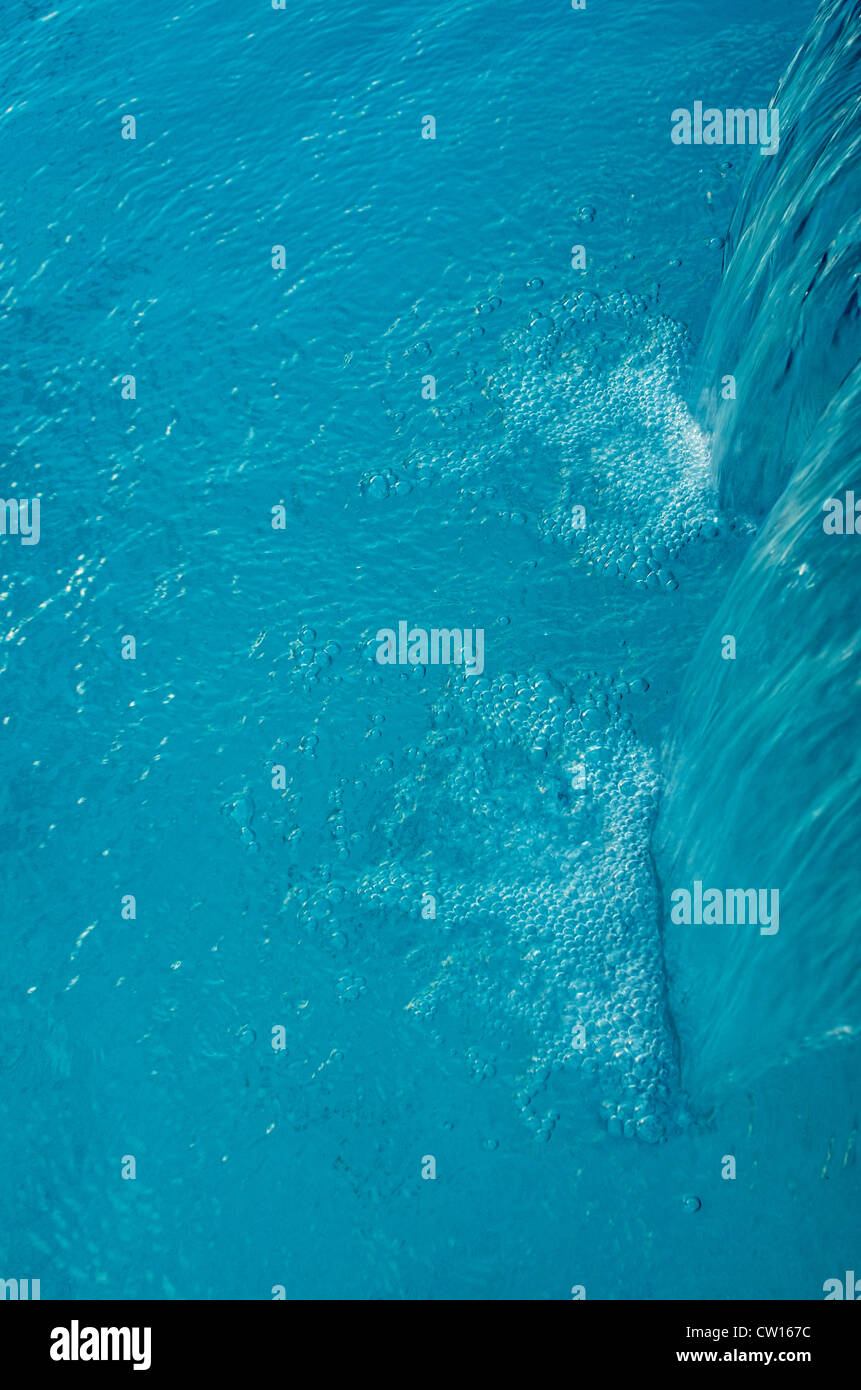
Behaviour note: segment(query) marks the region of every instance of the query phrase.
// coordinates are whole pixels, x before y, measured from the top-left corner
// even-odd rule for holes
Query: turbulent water
[[[858,1038],[861,965],[856,909],[861,887],[861,867],[853,848],[861,820],[861,757],[854,734],[861,670],[857,536],[825,531],[825,502],[856,492],[861,460],[859,252],[861,248],[858,14],[849,3],[826,4],[775,97],[782,123],[780,164],[764,158],[752,170],[730,229],[728,269],[707,330],[701,372],[715,380],[725,371],[736,375],[737,399],[723,402],[716,390],[703,392],[713,433],[712,460],[722,499],[740,501],[761,515],[759,534],[722,603],[686,676],[661,827],[665,880],[778,887],[782,925],[774,940],[736,929],[723,940],[668,931],[669,960],[677,973],[677,1008],[691,1082],[719,1089],[730,1075],[748,1077],[773,1061],[792,1062],[804,1048]],[[720,660],[722,634],[736,636],[736,661]]]
[[[0,1277],[41,1277],[43,1297],[385,1298],[566,1298],[575,1284],[595,1298],[821,1297],[822,1281],[856,1260],[845,1212],[857,1189],[850,1067],[858,1021],[852,915],[859,785],[851,722],[858,671],[855,538],[822,532],[822,502],[853,487],[858,435],[857,85],[851,6],[826,4],[814,21],[805,0],[724,5],[717,17],[679,0],[581,12],[523,2],[339,7],[124,9],[99,1],[52,11],[16,5],[3,40],[8,196],[2,207],[3,496],[42,499],[39,544],[2,537],[5,905],[3,1000],[8,1121],[0,1145]],[[671,144],[670,112],[701,97],[718,105],[781,106],[779,153]],[[780,933],[671,923],[669,893],[696,880],[780,889]],[[378,662],[379,631],[397,626],[484,630],[483,669]],[[737,1156],[738,1181],[721,1180],[725,1154]]]

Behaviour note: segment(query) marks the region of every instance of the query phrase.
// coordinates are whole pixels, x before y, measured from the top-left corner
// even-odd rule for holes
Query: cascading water
[[[856,7],[841,1],[825,4],[775,98],[781,113],[781,158],[755,160],[729,234],[729,266],[706,333],[700,379],[712,385],[702,394],[717,486],[725,504],[743,505],[763,517],[760,529],[686,675],[657,836],[658,860],[665,891],[698,880],[707,885],[776,888],[780,894],[780,927],[773,937],[745,927],[666,927],[665,942],[687,1081],[716,1095],[729,1075],[745,1080],[771,1063],[794,1059],[802,1049],[858,1036],[861,948],[857,925],[861,870],[855,846],[861,819],[861,755],[857,735],[861,650],[859,627],[861,536],[826,530],[826,501],[861,493],[861,414],[858,172],[860,75]],[[727,373],[736,377],[736,399],[722,400],[715,384]],[[726,634],[736,638],[736,660],[722,660],[721,643]]]

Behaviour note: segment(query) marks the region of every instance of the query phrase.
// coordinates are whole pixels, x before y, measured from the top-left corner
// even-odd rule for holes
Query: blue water
[[[2,536],[3,1010],[0,1277],[41,1278],[42,1297],[401,1299],[565,1299],[581,1284],[588,1298],[821,1298],[823,1281],[858,1265],[856,934],[858,762],[852,734],[858,646],[852,537],[823,539],[818,514],[828,490],[857,485],[857,86],[840,3],[815,16],[810,0],[663,4],[387,3],[143,6],[11,3],[3,31],[5,194],[0,211],[1,496],[41,498],[39,544]],[[666,890],[694,878],[751,879],[785,889],[780,936],[733,938],[670,926]],[[812,42],[785,81],[780,152],[672,145],[669,112],[681,105],[766,107],[811,25]],[[485,630],[485,670],[378,664],[376,632],[408,625]],[[710,387],[735,367],[739,399],[720,417]],[[730,630],[745,660],[716,662],[714,642]]]

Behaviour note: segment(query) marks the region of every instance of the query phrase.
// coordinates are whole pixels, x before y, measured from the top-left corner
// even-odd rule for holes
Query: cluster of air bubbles
[[[432,447],[415,447],[408,468],[416,482],[454,481],[469,499],[522,457],[534,457],[536,444],[554,459],[555,496],[536,505],[537,529],[546,542],[570,548],[575,563],[646,588],[670,591],[678,587],[677,566],[687,547],[748,525],[721,512],[710,475],[708,443],[685,404],[684,387],[691,346],[684,327],[657,312],[648,298],[621,291],[603,295],[580,289],[552,303],[531,309],[525,322],[501,336],[500,359],[482,379],[484,409],[490,408],[487,429],[438,438]],[[508,519],[522,523],[525,512],[515,508]],[[378,484],[382,496],[393,491],[383,478]],[[595,216],[591,207],[577,213],[583,221]]]
[[[359,480],[359,489],[362,495],[373,500],[385,500],[392,496],[407,496],[412,490],[412,484],[409,478],[399,476],[389,467],[379,470],[365,470]]]
[[[343,801],[344,797],[344,786],[340,784],[329,793],[329,806],[327,820],[330,836],[336,847],[339,857],[346,859],[349,855],[349,838]]]
[[[303,939],[309,937],[334,951],[342,951],[348,944],[348,938],[342,927],[343,908],[346,892],[342,884],[332,881],[328,866],[324,866],[324,871],[321,875],[322,881],[313,886],[301,881],[290,886],[283,901],[283,910],[292,910]]]
[[[505,339],[506,359],[491,380],[490,388],[501,404],[508,439],[540,438],[559,461],[557,496],[539,517],[539,531],[545,539],[571,547],[589,566],[651,588],[677,588],[674,565],[686,547],[699,538],[718,536],[730,526],[720,514],[710,478],[707,441],[688,411],[681,393],[682,376],[688,362],[689,344],[683,327],[652,311],[646,298],[621,292],[602,297],[581,290],[553,304],[545,315],[533,314],[528,325]]]
[[[496,1068],[493,1062],[488,1059],[474,1047],[468,1047],[465,1053],[465,1061],[474,1081],[480,1081],[491,1078],[496,1075]]]
[[[573,1072],[596,1087],[595,1107],[602,1112],[610,1132],[655,1142],[672,1122],[676,1082],[671,1030],[665,1012],[658,904],[648,845],[660,786],[656,757],[637,741],[625,703],[644,684],[588,673],[564,683],[548,673],[453,676],[436,705],[422,760],[396,785],[390,816],[381,827],[390,848],[385,862],[360,878],[356,891],[369,910],[413,912],[426,892],[437,897],[441,962],[408,1005],[413,1016],[432,1022],[442,1009],[491,1032],[506,1026],[529,1038],[517,1098],[524,1120],[540,1139],[549,1138],[558,1117],[543,1096],[557,1071]],[[478,1077],[495,1061],[485,1042],[467,1050],[467,1064]]]
[[[331,668],[333,661],[340,653],[340,645],[331,639],[327,640],[320,639],[313,628],[305,626],[300,631],[296,639],[291,645],[289,654],[307,681],[316,681]]]
[[[354,1001],[361,997],[366,991],[367,986],[364,978],[353,974],[345,974],[338,979],[336,986],[338,999],[342,1002],[349,1002]]]
[[[414,450],[410,460],[410,470],[419,486],[426,486],[439,481],[455,481],[460,484],[465,496],[466,488],[477,484],[491,489],[498,476],[500,456],[500,444],[495,438],[483,443],[472,439],[468,446],[462,442],[449,443],[443,439],[436,441],[433,448]]]

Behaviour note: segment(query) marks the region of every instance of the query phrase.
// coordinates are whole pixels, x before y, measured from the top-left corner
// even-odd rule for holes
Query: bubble
[[[609,1132],[654,1144],[665,1135],[668,1094],[676,1073],[671,1034],[663,1013],[663,981],[657,905],[648,852],[658,779],[654,755],[638,744],[620,708],[628,683],[590,671],[559,682],[550,671],[485,673],[473,682],[454,675],[436,703],[432,730],[424,749],[429,776],[417,798],[410,776],[394,786],[395,813],[383,829],[394,855],[365,888],[365,900],[391,897],[407,911],[416,903],[417,884],[428,882],[427,862],[410,869],[409,844],[417,838],[435,866],[433,893],[446,903],[445,917],[460,924],[458,945],[447,939],[448,960],[409,1004],[414,1019],[431,1018],[441,1002],[485,1023],[485,1036],[496,1033],[507,1015],[531,1037],[526,1083],[516,1101],[526,1121],[533,1099],[560,1070],[578,1069],[590,1085],[612,1095]],[[471,1048],[467,1063],[476,1082],[493,1078],[493,1060]],[[586,767],[586,794],[574,798],[567,787],[574,764]],[[532,1126],[547,1136],[559,1117],[551,1110]],[[575,1023],[585,1027],[586,1046],[571,1043]],[[455,874],[444,869],[454,856],[461,867]],[[422,831],[412,824],[420,802]]]
[[[366,992],[367,984],[363,977],[351,974],[343,974],[336,983],[337,996],[341,1002],[348,1002],[357,1000]]]
[[[663,1136],[662,1127],[658,1119],[655,1115],[646,1115],[639,1121],[638,1128],[638,1137],[649,1143],[657,1143]]]

